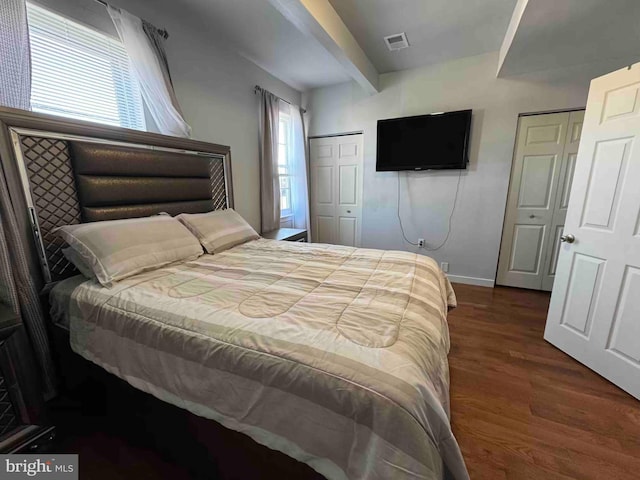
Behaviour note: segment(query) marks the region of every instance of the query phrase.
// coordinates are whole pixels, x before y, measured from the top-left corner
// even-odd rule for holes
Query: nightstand
[[[35,453],[50,443],[55,433],[54,427],[37,425],[43,420],[43,401],[36,370],[21,319],[11,309],[0,303],[0,453]]]
[[[283,228],[278,229],[270,232],[263,233],[262,236],[263,238],[277,240],[299,242],[307,242],[307,230],[303,229]]]

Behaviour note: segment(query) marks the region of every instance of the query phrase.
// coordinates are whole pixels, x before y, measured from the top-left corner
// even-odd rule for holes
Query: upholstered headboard
[[[223,163],[222,159],[163,150],[152,150],[127,146],[109,145],[75,141],[68,142],[82,220],[87,222],[147,216],[163,211],[175,216],[180,213],[200,213],[227,207]]]
[[[53,122],[46,122],[47,129],[9,127],[17,169],[45,283],[55,282],[77,272],[62,254],[63,243],[52,231],[59,226],[77,223],[147,216],[163,212],[175,215],[181,213],[199,213],[233,206],[229,147],[138,132],[118,137],[134,137],[134,142],[105,138],[95,126],[87,135],[57,131]],[[114,129],[105,127],[105,133],[112,133]],[[116,128],[117,132],[131,132]]]

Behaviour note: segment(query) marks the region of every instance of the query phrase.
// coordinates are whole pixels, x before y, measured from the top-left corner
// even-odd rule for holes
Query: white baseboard
[[[492,288],[495,286],[495,279],[490,279],[474,277],[463,276],[455,275],[451,275],[447,274],[448,279],[453,283],[457,283],[464,284],[473,285]]]

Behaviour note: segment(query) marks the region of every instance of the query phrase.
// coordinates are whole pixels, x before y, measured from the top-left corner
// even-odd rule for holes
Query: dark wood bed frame
[[[19,229],[30,254],[32,276],[41,288],[43,311],[48,312],[48,291],[51,283],[74,274],[73,268],[59,254],[59,246],[49,234],[52,228],[62,223],[148,215],[162,211],[177,213],[183,209],[192,213],[233,206],[230,147],[203,142],[101,125],[11,109],[0,109],[0,152],[12,199],[17,210],[24,213],[19,220]],[[50,322],[49,329],[53,353],[60,380],[60,391],[63,399],[72,399],[74,418],[82,418],[83,412],[93,412],[86,418],[102,417],[105,425],[119,429],[118,433],[159,452],[163,457],[188,467],[191,478],[253,479],[264,478],[282,479],[297,478],[319,479],[323,477],[306,465],[255,442],[246,435],[226,429],[217,423],[168,404],[136,389],[72,352],[69,346],[68,332]],[[99,139],[99,145],[116,145],[120,150],[129,148],[139,153],[140,146],[153,147],[141,162],[143,175],[155,148],[160,150],[185,151],[215,158],[224,164],[225,201],[214,200],[208,207],[201,196],[194,198],[190,188],[183,188],[185,199],[172,194],[166,202],[158,197],[154,180],[139,178],[140,170],[115,172],[117,176],[128,175],[141,181],[120,191],[132,192],[136,205],[105,199],[103,190],[80,187],[79,173],[72,170],[73,181],[61,195],[76,194],[81,200],[78,207],[50,221],[47,213],[25,197],[25,182],[25,173],[20,171],[22,159],[16,149],[16,131],[54,132],[67,139],[75,137]],[[70,415],[60,415],[60,397],[50,402],[49,418],[64,422]],[[128,160],[120,158],[119,165],[128,165]],[[216,188],[212,173],[212,197]],[[182,172],[174,176],[183,177],[192,175]],[[52,183],[58,180],[52,175]]]

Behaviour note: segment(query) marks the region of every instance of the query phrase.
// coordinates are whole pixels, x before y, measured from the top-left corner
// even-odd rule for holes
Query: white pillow
[[[88,279],[95,280],[96,277],[92,270],[86,263],[81,255],[77,251],[70,247],[62,248],[62,253],[69,262],[72,263],[81,274]]]
[[[176,217],[180,221],[196,236],[205,249],[210,254],[219,253],[232,247],[248,241],[260,238],[256,231],[234,210],[229,208],[225,210],[221,210],[200,214],[182,214]]]
[[[86,223],[61,227],[56,231],[80,257],[103,286],[111,287],[113,283],[135,274],[160,267],[174,262],[192,260],[203,254],[202,248],[196,238],[177,219],[163,215],[157,215],[150,217]]]

